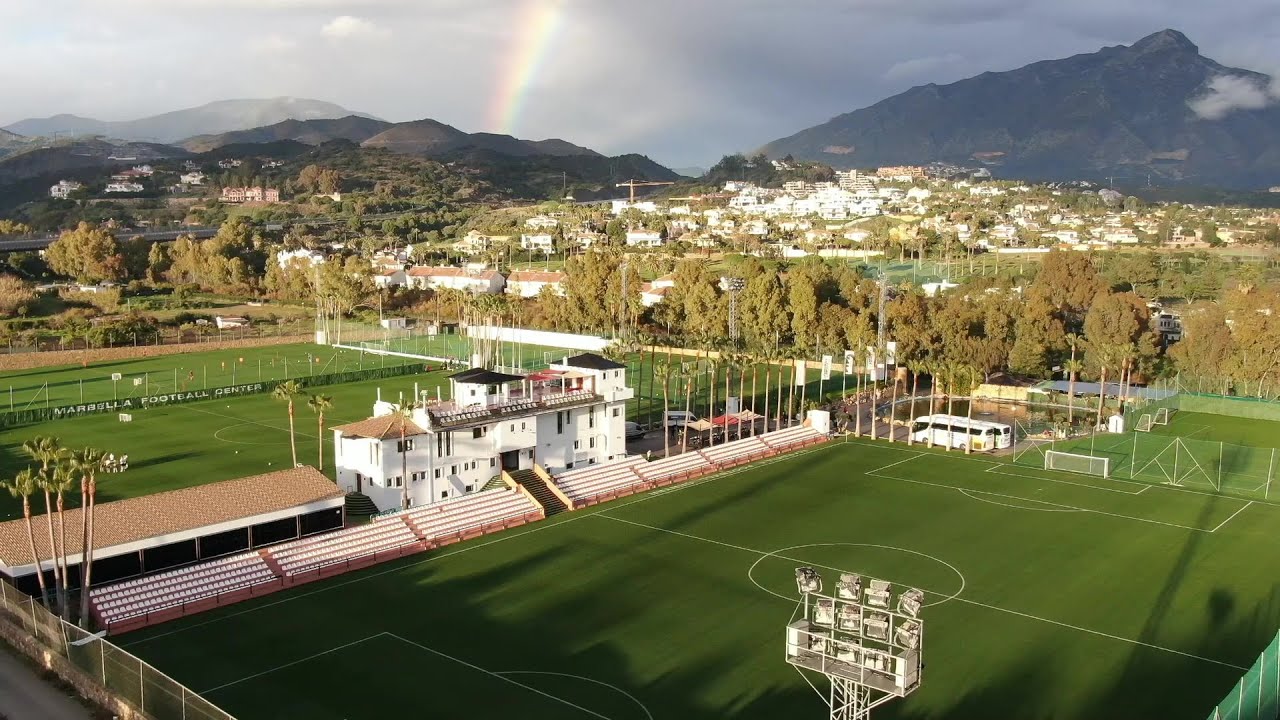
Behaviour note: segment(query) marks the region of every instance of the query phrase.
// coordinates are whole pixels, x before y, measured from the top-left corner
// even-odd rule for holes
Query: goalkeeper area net
[[[1110,458],[1055,451],[1045,451],[1044,458],[1044,469],[1090,475],[1106,478],[1110,477]]]
[[[1169,408],[1165,407],[1157,409],[1152,422],[1156,425],[1168,425],[1172,412]]]
[[[1142,414],[1138,420],[1135,429],[1140,432],[1150,432],[1154,424],[1154,417],[1150,414]]]

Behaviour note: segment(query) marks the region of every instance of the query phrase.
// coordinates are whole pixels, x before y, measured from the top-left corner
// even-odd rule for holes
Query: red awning
[[[737,417],[733,415],[722,415],[710,420],[714,425],[723,427],[726,426],[739,424],[742,421]]]
[[[526,376],[526,379],[532,381],[539,381],[558,380],[564,373],[564,371],[554,370],[547,369],[534,372]]]

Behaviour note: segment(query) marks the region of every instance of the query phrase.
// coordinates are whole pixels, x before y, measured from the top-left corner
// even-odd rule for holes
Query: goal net
[[[1170,408],[1159,408],[1156,412],[1153,421],[1155,425],[1168,425],[1171,414]]]
[[[1050,450],[1044,453],[1045,460],[1044,469],[1051,470],[1069,472],[1091,475],[1107,478],[1110,474],[1110,458],[1054,451]]]
[[[1152,414],[1142,414],[1138,420],[1135,429],[1140,432],[1150,432],[1154,424],[1154,420]]]

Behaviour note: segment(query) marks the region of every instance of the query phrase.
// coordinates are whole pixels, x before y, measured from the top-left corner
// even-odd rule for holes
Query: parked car
[[[637,423],[629,421],[625,423],[625,438],[628,440],[634,440],[643,438],[648,430],[647,426]]]

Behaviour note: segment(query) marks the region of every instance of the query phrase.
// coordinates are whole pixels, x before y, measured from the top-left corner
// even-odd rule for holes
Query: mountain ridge
[[[1038,61],[1010,71],[988,72],[945,85],[925,84],[765,145],[761,150],[774,159],[789,155],[845,168],[937,162],[989,165],[1002,176],[1060,180],[1143,174],[1170,183],[1216,184],[1232,188],[1262,186],[1280,181],[1280,106],[1259,102],[1257,93],[1265,93],[1272,79],[1262,73],[1224,66],[1200,55],[1198,47],[1177,30],[1162,30],[1127,46],[1112,46],[1066,58]]]
[[[68,114],[59,114],[44,118],[29,118],[4,126],[5,130],[29,137],[68,134],[80,136],[99,136],[128,141],[147,141],[172,144],[194,136],[216,134],[265,126],[288,120],[331,119],[350,116],[373,117],[362,113],[356,113],[329,102],[304,98],[283,96],[271,98],[226,99],[131,120],[105,121]]]

